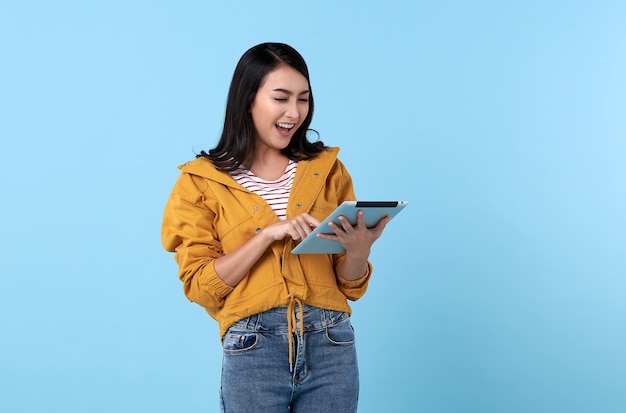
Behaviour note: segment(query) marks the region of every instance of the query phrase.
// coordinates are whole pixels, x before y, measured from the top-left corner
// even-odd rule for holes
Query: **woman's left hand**
[[[348,220],[343,216],[339,216],[340,226],[332,222],[328,224],[335,234],[318,234],[319,238],[331,240],[339,242],[346,251],[346,256],[354,259],[363,260],[367,260],[369,256],[372,244],[381,236],[386,225],[391,219],[387,216],[381,219],[374,228],[367,228],[365,224],[365,220],[363,211],[358,211],[356,225],[352,226]]]

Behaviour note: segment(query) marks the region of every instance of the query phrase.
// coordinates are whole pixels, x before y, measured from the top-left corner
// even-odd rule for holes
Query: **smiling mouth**
[[[295,124],[289,123],[277,123],[276,126],[278,132],[280,136],[284,137],[288,137],[291,133],[291,131],[295,126]]]
[[[276,126],[281,129],[287,130],[291,130],[295,125],[296,124],[286,123],[277,123]]]

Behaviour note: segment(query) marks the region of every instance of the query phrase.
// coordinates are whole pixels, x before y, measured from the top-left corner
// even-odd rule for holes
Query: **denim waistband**
[[[291,309],[287,306],[279,307],[247,317],[237,322],[230,327],[230,331],[249,332],[288,332],[291,330],[300,334],[311,331],[320,330],[336,324],[349,318],[349,314],[345,312],[324,309],[304,304],[295,306]],[[295,322],[292,327],[287,319],[295,315]],[[289,314],[291,310],[294,314]]]

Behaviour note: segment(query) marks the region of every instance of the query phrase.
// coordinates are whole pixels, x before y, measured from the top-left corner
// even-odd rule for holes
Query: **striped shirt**
[[[281,221],[286,219],[286,210],[289,197],[296,173],[298,163],[292,160],[290,160],[282,177],[274,181],[270,181],[264,180],[258,177],[252,172],[246,169],[241,166],[230,174],[242,186],[252,192],[262,197],[273,210]]]

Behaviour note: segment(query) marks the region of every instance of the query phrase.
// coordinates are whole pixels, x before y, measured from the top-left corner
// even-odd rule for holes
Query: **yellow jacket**
[[[325,309],[351,312],[346,299],[356,300],[365,293],[372,269],[369,263],[367,275],[355,281],[347,281],[338,275],[337,268],[345,255],[294,255],[290,253],[295,242],[290,238],[274,242],[238,285],[231,288],[219,278],[214,270],[213,261],[221,256],[230,252],[255,235],[260,229],[278,221],[277,216],[262,198],[241,186],[228,174],[217,170],[209,160],[201,157],[178,167],[182,171],[165,206],[161,235],[164,248],[175,253],[175,259],[179,266],[179,277],[184,284],[184,291],[188,299],[201,305],[220,325],[220,338],[233,323],[248,316],[280,306],[293,306],[294,300]],[[337,157],[338,148],[330,148],[314,159],[299,162],[286,213],[288,218],[303,213],[308,213],[320,220],[327,216],[343,201],[355,199],[351,176]]]

